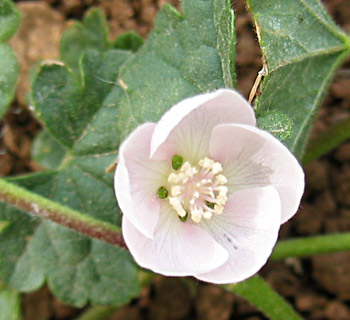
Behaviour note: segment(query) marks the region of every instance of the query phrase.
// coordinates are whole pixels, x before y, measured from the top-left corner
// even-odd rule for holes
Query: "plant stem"
[[[318,254],[322,254],[343,251],[350,250],[350,231],[345,233],[333,234],[299,238],[295,239],[287,240],[283,240],[278,242],[274,250],[270,259],[273,260],[280,260],[285,259],[291,257],[304,257],[313,255]]]
[[[296,313],[288,302],[281,297],[275,290],[271,288],[269,284],[261,277],[258,275],[256,275],[242,282],[235,284],[223,285],[222,287],[226,290],[234,293],[242,297],[258,308],[265,316],[272,320],[302,320],[302,317]]]
[[[0,311],[1,309],[0,318],[2,320],[18,320],[23,319],[22,317],[21,306],[21,297],[20,293],[13,289],[7,288],[0,283]]]
[[[75,319],[78,320],[107,320],[117,311],[118,307],[112,306],[94,306],[90,308],[77,318]]]
[[[350,119],[346,119],[339,123],[335,125],[317,137],[311,140],[307,148],[304,156],[302,160],[303,164],[306,165],[316,159],[332,150],[345,141],[345,140],[350,138]]]
[[[0,178],[0,202],[5,202],[21,210],[32,214],[35,216],[53,221],[63,226],[67,227],[83,234],[106,242],[115,245],[122,247],[126,247],[125,243],[121,234],[120,228],[107,222],[104,222],[82,213],[64,206],[18,186],[8,182]]]
[[[59,204],[6,181],[0,178],[0,202],[5,202],[23,211],[28,212],[41,218],[48,219],[66,227],[67,227],[91,237],[125,248],[126,246],[121,234],[120,228],[109,223],[101,221],[82,213]],[[341,251],[350,250],[350,232],[347,233],[324,235],[288,240],[283,240],[278,242],[272,255],[270,260],[281,260],[290,257],[304,257],[316,254],[321,254]]]

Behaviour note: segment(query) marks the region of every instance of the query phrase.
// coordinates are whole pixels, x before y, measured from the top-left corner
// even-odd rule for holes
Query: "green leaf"
[[[21,17],[13,2],[9,0],[0,0],[0,119],[7,112],[8,107],[14,96],[18,73],[18,66],[15,54],[7,44],[1,43],[10,39],[17,29],[18,29]]]
[[[120,68],[130,55],[126,51],[112,50],[101,53],[90,49],[82,58],[80,82],[68,68],[59,64],[43,65],[34,81],[32,93],[35,111],[60,146],[55,148],[66,149],[66,155],[58,170],[24,177],[11,179],[11,181],[57,202],[102,220],[116,225],[120,225],[120,213],[116,205],[113,187],[113,174],[105,173],[106,168],[115,160],[119,139],[116,127],[117,103],[122,91],[112,81],[116,79]],[[119,305],[127,302],[138,293],[136,267],[125,250],[86,237],[49,221],[40,221],[17,210],[2,206],[0,210],[0,220],[12,222],[0,235],[0,274],[7,283],[21,291],[31,291],[41,286],[46,278],[53,293],[63,301],[78,306],[83,306],[89,301],[95,304],[108,304]],[[52,137],[46,137],[50,141],[52,147]],[[47,155],[43,160],[48,161]]]
[[[0,320],[20,320],[22,319],[21,310],[21,301],[19,293],[14,290],[7,288],[0,284]]]
[[[136,268],[129,255],[125,250],[97,240],[89,238],[49,221],[42,221],[23,212],[0,203],[0,220],[11,222],[0,234],[0,275],[6,283],[23,292],[35,290],[43,284],[46,279],[52,292],[62,301],[81,307],[90,301],[96,304],[107,304],[120,305],[127,302],[138,293],[137,277]],[[49,198],[62,202],[60,197],[68,196],[69,191],[62,188],[56,181],[60,179],[60,172],[52,172],[48,173],[41,173],[21,178],[15,178],[11,181]],[[89,206],[89,198],[84,206]]]
[[[66,150],[66,155],[58,169],[54,171],[11,180],[11,181],[64,205],[116,225],[120,224],[120,213],[116,206],[113,188],[113,175],[104,171],[115,159],[117,149],[121,141],[120,127],[124,135],[134,126],[148,120],[157,120],[167,109],[180,100],[197,93],[222,87],[232,87],[233,27],[233,14],[228,0],[186,0],[184,4],[184,17],[169,6],[165,6],[157,19],[157,27],[133,59],[129,52],[117,50],[87,50],[79,62],[70,60],[71,56],[64,57],[66,65],[58,63],[42,66],[32,85],[32,99],[37,116],[51,134]],[[135,267],[125,251],[86,237],[48,221],[41,221],[16,210],[3,207],[0,211],[0,220],[11,222],[0,235],[0,273],[8,283],[24,292],[38,288],[46,278],[51,289],[61,300],[79,306],[91,301],[97,304],[118,304],[126,301],[137,292]],[[84,46],[79,45],[75,55],[76,60]],[[70,37],[78,41],[82,34],[77,32],[76,38]]]
[[[47,130],[43,129],[35,138],[33,142],[31,153],[33,160],[40,164],[43,168],[52,170],[58,168],[66,154],[65,148],[53,138],[51,134]]]
[[[9,46],[5,44],[0,43],[0,119],[6,112],[8,107],[12,100],[14,96],[17,81],[18,73],[18,66],[17,61],[15,55]]]
[[[124,137],[139,124],[148,121],[157,121],[169,108],[182,99],[202,92],[215,90],[220,87],[234,87],[233,64],[234,52],[233,13],[230,7],[230,1],[222,0],[188,0],[183,2],[182,15],[169,5],[165,5],[157,17],[154,30],[133,58],[123,67],[118,82],[125,89],[125,94],[121,100],[120,107],[119,127]]]
[[[127,32],[118,36],[116,40],[114,41],[113,46],[114,48],[119,49],[129,50],[135,52],[142,46],[143,42],[143,40],[137,33],[133,32]]]
[[[256,275],[242,282],[235,284],[223,285],[222,287],[226,290],[230,291],[237,294],[241,296],[247,300],[259,309],[267,317],[272,320],[302,320],[302,317],[295,312],[287,301],[284,300],[276,291],[272,289],[266,281],[258,275]]]
[[[261,47],[266,58],[269,74],[265,79],[261,94],[256,105],[259,113],[281,112],[290,118],[293,123],[293,129],[291,135],[284,142],[298,158],[302,156],[313,119],[322,99],[335,71],[347,55],[350,49],[350,42],[345,35],[335,24],[327,14],[318,0],[293,0],[289,1],[269,0],[248,0],[249,5],[257,24],[257,30],[259,35]]]
[[[293,123],[290,118],[283,113],[279,112],[270,112],[268,113],[262,114],[258,116],[258,127],[267,131],[268,131],[276,137],[281,141],[285,140],[291,135],[293,128]]]
[[[19,12],[14,4],[11,0],[0,0],[0,42],[4,42],[10,39],[16,31],[18,28],[20,23],[21,17]]]
[[[93,8],[86,13],[82,23],[78,22],[75,23],[66,30],[63,35],[60,42],[60,52],[61,58],[65,64],[77,74],[79,74],[79,62],[82,55],[87,49],[94,49],[104,52],[112,47],[108,41],[108,24],[105,16],[102,10],[97,8]]]
[[[35,110],[38,116],[57,140],[69,149],[74,149],[74,153],[85,154],[97,153],[99,154],[117,150],[119,144],[118,133],[116,126],[117,110],[116,106],[123,90],[113,82],[117,79],[119,69],[130,55],[127,51],[111,50],[104,53],[89,49],[81,61],[81,82],[77,79],[73,73],[60,64],[44,65],[33,84],[33,98],[35,105]]]

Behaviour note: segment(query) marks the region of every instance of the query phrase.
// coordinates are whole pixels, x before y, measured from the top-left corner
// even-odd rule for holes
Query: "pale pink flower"
[[[251,107],[236,91],[223,89],[210,93],[202,94],[183,100],[174,106],[156,123],[145,123],[133,131],[120,147],[118,164],[115,176],[115,192],[120,207],[123,213],[122,228],[125,241],[133,257],[140,266],[168,276],[193,276],[204,281],[216,283],[229,283],[241,281],[255,274],[266,262],[276,242],[280,225],[292,217],[297,211],[304,188],[304,174],[298,162],[285,146],[270,134],[257,128],[254,113]]]

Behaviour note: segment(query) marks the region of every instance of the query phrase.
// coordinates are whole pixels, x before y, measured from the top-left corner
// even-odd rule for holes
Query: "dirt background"
[[[81,19],[85,11],[92,6],[98,6],[104,9],[109,19],[112,39],[123,31],[135,30],[145,37],[152,28],[155,15],[164,2],[169,2],[179,8],[179,0],[49,0],[45,1],[18,1],[17,5],[23,16],[22,28],[10,42],[16,52],[21,66],[21,76],[15,101],[0,124],[0,175],[15,175],[40,170],[39,166],[30,159],[30,150],[33,138],[40,129],[40,124],[32,118],[25,99],[28,86],[26,78],[29,68],[40,59],[53,59],[58,57],[58,44],[62,31],[71,23],[71,19]],[[344,252],[303,259],[292,259],[282,262],[269,262],[260,272],[276,290],[290,301],[297,310],[307,319],[320,320],[324,319],[339,320],[350,320],[350,252]],[[211,285],[196,282],[194,287],[189,287],[184,281],[174,278],[157,277],[151,286],[143,290],[140,297],[123,307],[112,316],[109,320],[183,320],[187,319],[214,320],[242,319],[257,320],[266,318],[242,299]],[[293,220],[282,227],[281,238],[303,236],[326,233],[350,231],[350,143],[349,141],[306,167],[307,188],[299,212]],[[237,66],[239,90],[247,97],[248,93],[261,66],[261,55],[254,32],[250,15],[246,11],[244,1],[234,0],[233,4],[236,11],[238,43],[237,48]],[[350,60],[347,60],[338,72],[318,116],[313,133],[315,136],[345,118],[349,118],[350,100]],[[63,304],[52,296],[46,286],[38,291],[23,296],[23,312],[25,320],[54,320],[73,319],[83,311]],[[337,23],[348,32],[350,31],[350,0],[325,0],[324,4]]]

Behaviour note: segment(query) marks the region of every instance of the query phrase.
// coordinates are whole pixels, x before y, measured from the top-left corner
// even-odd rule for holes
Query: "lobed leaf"
[[[265,56],[269,73],[263,84],[262,93],[257,101],[256,107],[259,113],[281,112],[291,119],[293,126],[291,134],[284,142],[297,157],[301,158],[312,123],[321,101],[336,69],[350,51],[350,41],[343,32],[339,29],[328,15],[318,0],[293,0],[286,2],[275,0],[249,0],[248,4],[256,22],[258,35],[261,47]]]
[[[135,52],[142,46],[143,42],[143,40],[137,33],[133,32],[127,32],[118,36],[114,42],[112,43],[113,48],[120,49],[129,50]]]
[[[135,266],[130,256],[125,250],[97,240],[88,238],[70,230],[48,221],[41,221],[9,206],[0,203],[0,218],[8,220],[9,226],[0,233],[0,256],[8,259],[0,259],[0,275],[10,285],[23,292],[29,292],[38,288],[47,280],[52,292],[63,301],[80,307],[91,301],[96,304],[106,304],[121,305],[127,302],[138,293]],[[48,185],[42,182],[51,178],[49,174],[40,174],[35,177],[19,179],[15,182],[29,186],[36,192],[43,191]]]
[[[101,51],[105,51],[111,48],[111,46],[108,41],[108,24],[105,16],[102,10],[98,8],[93,8],[86,13],[82,22],[76,22],[67,29],[62,36],[60,43],[60,55],[63,62],[77,74],[79,74],[79,63],[81,56],[85,50],[92,49]]]
[[[139,124],[148,121],[157,121],[165,111],[182,99],[206,91],[211,91],[223,87],[233,87],[235,82],[233,66],[234,50],[233,13],[230,6],[230,2],[226,0],[188,0],[183,2],[182,15],[169,5],[165,5],[157,17],[155,27],[144,44],[130,61],[123,67],[118,80],[125,92],[120,102],[120,115],[118,123],[123,138]]]
[[[110,50],[103,53],[93,50],[88,50],[81,60],[81,75],[78,79],[68,68],[60,64],[43,65],[34,81],[32,93],[35,111],[54,137],[54,144],[47,131],[43,139],[49,139],[51,146],[62,153],[65,149],[66,155],[58,170],[11,179],[11,181],[53,200],[105,221],[120,225],[120,213],[116,205],[113,189],[113,174],[105,174],[105,169],[115,160],[118,143],[118,133],[115,127],[117,111],[115,98],[120,90],[111,82],[116,79],[120,68],[131,54],[118,50]],[[53,223],[28,216],[22,212],[2,205],[0,209],[0,221],[11,222],[0,235],[0,275],[7,283],[21,291],[31,291],[41,286],[46,279],[53,293],[63,301],[80,307],[90,301],[96,304],[123,304],[138,293],[136,267],[125,250],[87,237]],[[42,158],[51,166],[57,168],[57,162],[53,165],[46,155]]]
[[[113,175],[104,171],[114,161],[121,139],[138,123],[157,120],[167,109],[180,100],[197,93],[222,87],[232,87],[234,83],[233,70],[233,16],[229,0],[188,0],[183,3],[184,17],[166,5],[157,18],[157,27],[134,56],[125,51],[105,48],[105,42],[93,43],[94,35],[86,35],[87,43],[77,43],[77,47],[63,58],[65,63],[43,64],[32,85],[32,99],[36,114],[47,130],[65,151],[65,156],[60,166],[44,156],[54,171],[13,179],[11,181],[64,205],[113,224],[120,225],[120,213],[116,206],[113,188]],[[39,220],[2,204],[0,211],[0,220],[8,223],[0,236],[0,274],[8,283],[22,291],[29,291],[39,287],[47,279],[50,288],[61,300],[81,307],[89,301],[96,304],[117,304],[124,303],[137,293],[136,268],[125,251],[86,237],[51,222]],[[90,19],[86,18],[81,26],[69,31],[62,42],[62,50],[88,32],[93,31],[102,39],[106,33],[98,13],[94,13]],[[95,46],[98,50],[85,49]]]
[[[60,64],[44,65],[41,70],[33,85],[33,99],[35,103],[35,111],[51,133],[65,146],[70,149],[74,149],[75,153],[102,153],[116,150],[118,145],[118,132],[115,124],[117,115],[116,106],[118,102],[118,97],[122,91],[114,82],[117,78],[119,69],[130,56],[129,52],[117,50],[110,50],[104,53],[89,49],[82,60],[81,81],[68,69]]]

